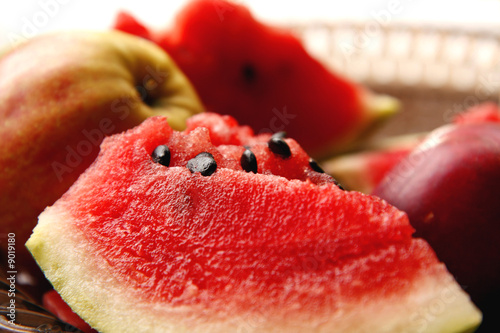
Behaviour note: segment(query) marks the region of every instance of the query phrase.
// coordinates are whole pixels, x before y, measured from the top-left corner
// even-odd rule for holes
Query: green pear
[[[150,116],[166,115],[171,126],[182,131],[186,120],[190,115],[203,111],[203,107],[190,82],[166,53],[149,41],[119,32],[99,32],[79,31],[54,33],[36,37],[7,51],[0,59],[0,233],[6,241],[8,233],[15,233],[17,264],[27,255],[24,245],[37,221],[37,216],[64,193],[97,156],[100,143],[105,136],[134,127]],[[2,256],[7,259],[7,243],[2,239]]]

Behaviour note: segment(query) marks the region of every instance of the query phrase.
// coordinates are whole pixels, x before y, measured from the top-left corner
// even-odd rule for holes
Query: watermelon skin
[[[408,332],[468,332],[479,324],[481,316],[425,241],[411,238],[413,231],[405,214],[381,200],[356,192],[343,192],[328,175],[311,171],[306,154],[294,140],[286,139],[293,156],[287,160],[266,151],[269,135],[253,136],[249,127],[238,127],[233,118],[204,114],[193,118],[184,133],[174,132],[163,118],[151,118],[138,127],[123,134],[104,139],[99,157],[62,198],[42,213],[27,246],[55,288],[75,312],[100,332]],[[190,172],[184,165],[200,152],[210,152],[218,163],[217,171],[210,176]],[[243,172],[237,161],[243,148],[247,144],[257,155],[259,174]],[[169,168],[152,161],[151,153],[159,144],[167,144],[173,156]],[[201,127],[205,118],[208,127]]]
[[[248,124],[257,132],[275,132],[283,130],[296,139],[311,156],[321,158],[346,149],[377,122],[395,113],[400,106],[394,98],[372,94],[364,87],[337,74],[309,54],[299,39],[289,31],[268,25],[256,19],[246,6],[229,1],[213,0],[189,1],[177,15],[171,28],[158,31],[150,30],[127,13],[119,13],[113,28],[129,33],[140,35],[153,41],[169,53],[193,84],[207,109],[220,114],[231,114],[241,123]]]

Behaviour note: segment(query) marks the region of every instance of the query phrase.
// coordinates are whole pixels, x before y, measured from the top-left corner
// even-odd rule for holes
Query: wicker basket
[[[414,132],[427,131],[451,120],[453,116],[471,106],[487,100],[496,102],[500,101],[500,31],[462,29],[454,27],[427,26],[397,23],[383,25],[373,22],[348,23],[342,22],[292,24],[288,26],[301,37],[310,52],[332,69],[368,86],[375,91],[398,97],[402,103],[402,111],[375,133],[373,139],[377,138]]]

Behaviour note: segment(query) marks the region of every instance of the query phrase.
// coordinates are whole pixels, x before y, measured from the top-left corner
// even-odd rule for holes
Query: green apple
[[[166,53],[149,41],[119,32],[99,32],[79,31],[54,33],[36,37],[6,52],[0,59],[0,215],[1,235],[6,240],[8,233],[15,233],[17,264],[26,253],[24,245],[37,221],[37,215],[61,196],[93,161],[99,152],[99,146],[104,136],[123,131],[140,123],[149,116],[166,115],[172,127],[180,130],[190,115],[203,111],[203,107],[191,84]],[[7,243],[2,239],[2,257],[7,258]]]

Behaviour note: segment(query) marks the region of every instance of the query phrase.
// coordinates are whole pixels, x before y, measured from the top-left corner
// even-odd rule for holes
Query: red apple
[[[490,299],[494,295],[497,304],[500,290],[500,125],[496,123],[449,124],[433,132],[408,156],[388,173],[384,179],[375,189],[373,193],[406,212],[416,231],[416,235],[426,239],[435,250],[438,256],[447,266],[449,270],[485,313],[485,322],[492,319],[487,315],[491,309]]]

